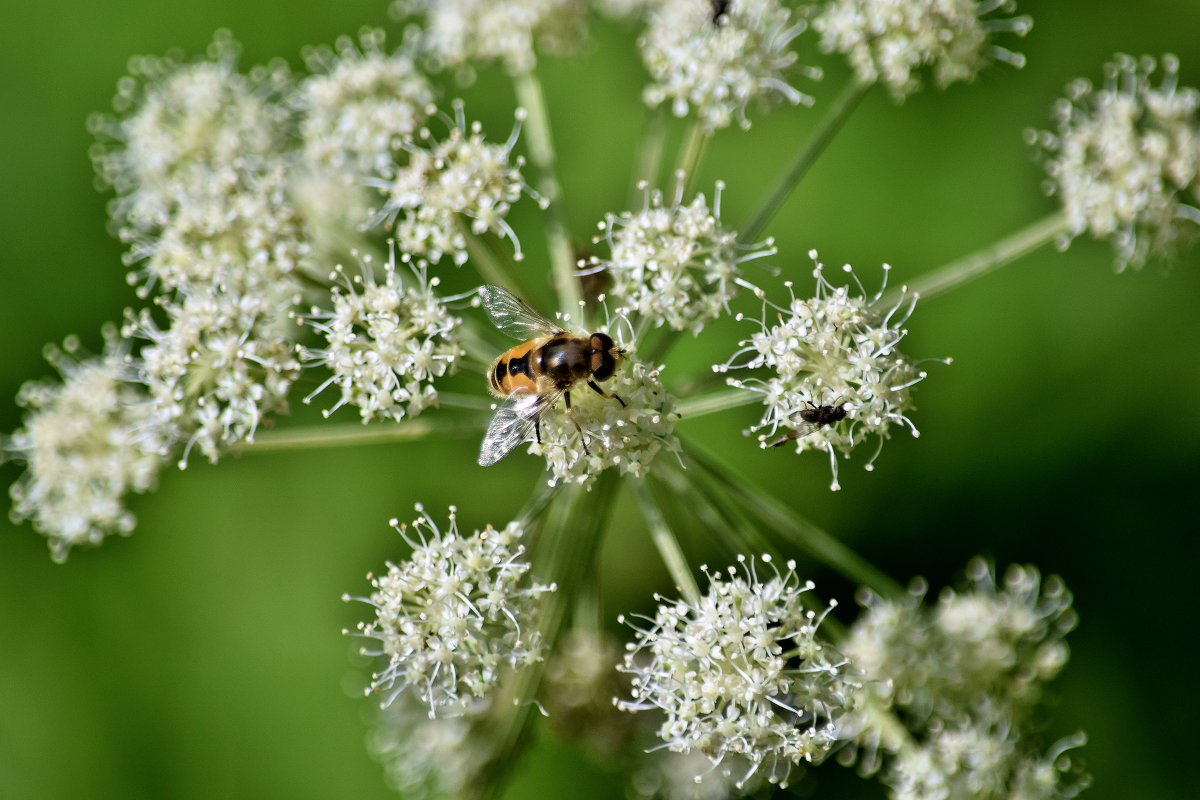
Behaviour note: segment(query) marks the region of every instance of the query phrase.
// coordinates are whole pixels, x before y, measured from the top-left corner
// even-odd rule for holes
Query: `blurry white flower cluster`
[[[1047,189],[1062,200],[1072,238],[1086,231],[1099,238],[1112,238],[1118,269],[1141,266],[1151,255],[1176,253],[1200,234],[1200,91],[1178,85],[1178,60],[1165,55],[1157,87],[1153,81],[1159,65],[1155,59],[1121,55],[1105,67],[1105,84],[1098,89],[1082,78],[1068,85],[1067,96],[1055,105],[1056,132],[1027,132],[1028,140],[1042,148],[1049,180]]]
[[[111,328],[106,330],[106,347],[103,355],[91,357],[81,354],[78,339],[69,336],[62,348],[47,346],[46,357],[60,373],[61,381],[31,381],[23,385],[16,401],[28,410],[24,428],[0,439],[0,456],[25,461],[28,469],[11,488],[13,520],[30,520],[48,537],[53,559],[63,562],[73,545],[97,544],[109,533],[127,534],[134,528],[134,515],[123,506],[127,492],[145,492],[154,486],[160,466],[158,432],[148,397],[128,379],[125,348]]]
[[[941,88],[958,81],[970,81],[990,60],[999,59],[1021,67],[1025,62],[1022,56],[994,43],[996,33],[1011,33],[1023,37],[1033,25],[1029,16],[1002,18],[992,15],[997,12],[1010,12],[1016,6],[1014,0],[832,0],[817,10],[812,26],[822,35],[821,50],[845,54],[863,83],[883,82],[896,100],[900,100],[920,87],[919,71],[927,67],[932,71],[935,83]]]
[[[1063,638],[1076,624],[1071,595],[1057,576],[1043,580],[1035,567],[1013,565],[998,586],[991,565],[977,557],[967,567],[968,586],[962,591],[944,590],[934,605],[924,604],[925,585],[918,581],[906,597],[889,601],[868,592],[863,613],[842,647],[865,681],[858,737],[863,769],[871,773],[883,765],[895,799],[929,797],[931,792],[947,798],[1069,798],[1087,785],[1065,751],[1084,743],[1080,734],[1042,749],[1030,735],[1035,709],[1043,698],[1045,685],[1065,666],[1070,654]],[[893,714],[904,720],[905,732],[884,722]]]

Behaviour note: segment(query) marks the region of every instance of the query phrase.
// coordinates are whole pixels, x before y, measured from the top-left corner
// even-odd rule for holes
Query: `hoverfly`
[[[498,462],[532,434],[540,444],[540,419],[563,397],[568,417],[579,433],[585,453],[589,453],[584,433],[572,414],[570,390],[582,382],[599,395],[626,404],[618,395],[604,392],[596,382],[610,378],[624,353],[607,333],[574,333],[545,318],[523,300],[500,286],[484,285],[478,291],[486,312],[499,330],[524,341],[496,358],[488,373],[489,387],[493,394],[503,399],[490,422],[481,447],[478,463],[484,467]]]

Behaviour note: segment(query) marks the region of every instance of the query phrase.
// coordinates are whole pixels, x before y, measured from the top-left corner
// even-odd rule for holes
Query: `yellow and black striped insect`
[[[497,358],[488,371],[489,388],[495,396],[503,398],[490,423],[481,446],[479,465],[487,466],[498,462],[533,434],[540,444],[540,419],[563,397],[568,416],[580,435],[585,453],[589,452],[583,431],[572,414],[570,390],[581,382],[602,396],[626,405],[618,395],[606,393],[597,383],[611,377],[624,353],[607,333],[573,333],[542,316],[524,301],[507,290],[493,285],[486,285],[477,290],[484,308],[498,329],[523,341]]]

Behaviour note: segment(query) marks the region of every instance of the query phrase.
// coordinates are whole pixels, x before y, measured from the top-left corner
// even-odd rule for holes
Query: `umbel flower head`
[[[297,102],[304,116],[301,129],[305,159],[309,164],[333,170],[341,170],[349,177],[355,178],[386,170],[392,163],[394,152],[402,138],[414,135],[426,118],[434,93],[429,81],[418,70],[409,54],[402,48],[389,55],[384,51],[385,33],[377,29],[366,29],[360,35],[361,49],[348,37],[339,38],[334,49],[323,47],[305,51],[305,61],[314,74],[301,84]]]
[[[106,346],[102,357],[82,357],[78,340],[69,336],[62,348],[48,347],[45,354],[62,376],[62,382],[28,382],[21,387],[17,401],[28,410],[23,428],[0,440],[0,459],[25,462],[27,470],[11,487],[13,521],[31,520],[36,528],[48,537],[53,559],[63,562],[74,545],[99,543],[111,533],[129,534],[135,517],[123,506],[126,493],[147,491],[154,485],[162,458],[146,396],[130,379],[126,348],[117,338],[114,328],[105,331]]]
[[[370,256],[360,258],[360,274],[350,278],[340,265],[329,278],[341,284],[331,289],[332,311],[315,307],[302,321],[311,325],[326,339],[327,347],[299,349],[308,365],[322,365],[330,371],[330,377],[305,399],[305,403],[331,385],[336,385],[342,394],[326,416],[346,404],[357,406],[364,422],[381,417],[395,420],[419,414],[425,407],[438,403],[433,380],[453,371],[463,352],[458,329],[461,321],[452,315],[434,291],[439,279],[427,279],[423,268],[414,266],[410,278],[402,280],[396,269],[394,247],[384,267],[383,282],[377,282]]]
[[[287,136],[288,110],[276,101],[290,85],[291,76],[283,62],[253,69],[247,76],[237,73],[238,48],[228,31],[218,31],[208,52],[208,59],[188,62],[176,51],[164,57],[141,57],[130,60],[131,76],[120,81],[114,107],[118,116],[96,115],[88,123],[98,140],[91,153],[98,177],[118,193],[111,213],[126,237],[166,225],[182,203],[191,200],[200,190],[217,197],[243,182],[242,171],[262,158],[279,153]]]
[[[607,258],[592,257],[588,270],[605,270],[614,282],[606,295],[616,302],[618,312],[676,330],[690,330],[694,335],[724,311],[741,286],[753,289],[742,277],[741,264],[776,252],[769,242],[748,248],[737,244],[737,233],[723,227],[721,220],[721,195],[724,184],[717,182],[711,209],[704,195],[699,193],[688,205],[683,203],[684,174],[676,175],[677,187],[668,205],[659,191],[650,192],[644,181],[639,187],[646,193],[642,210],[609,216],[599,225],[605,234],[594,241],[606,241],[611,255]]]
[[[794,104],[813,100],[788,83],[788,72],[797,58],[789,45],[806,27],[806,22],[776,0],[740,0],[728,4],[723,14],[715,15],[712,4],[701,0],[664,0],[649,5],[649,24],[639,43],[643,59],[653,81],[643,92],[644,101],[652,107],[668,102],[674,115],[682,117],[693,111],[709,132],[728,127],[735,119],[744,129],[749,127],[746,108],[754,100],[766,105],[781,100]],[[806,69],[809,78],[820,78],[819,70]]]
[[[479,236],[489,232],[509,238],[516,251],[514,258],[520,260],[522,255],[516,234],[504,219],[513,204],[524,194],[537,197],[520,173],[525,159],[512,156],[524,115],[519,110],[509,139],[503,145],[484,142],[481,125],[477,122],[467,126],[463,104],[454,102],[455,120],[446,120],[450,131],[445,142],[430,142],[427,150],[407,142],[404,147],[408,154],[407,165],[387,169],[382,177],[366,181],[387,197],[375,220],[395,227],[395,239],[405,259],[416,257],[436,262],[448,254],[459,266],[467,261],[467,243],[458,219],[460,215],[468,218],[471,232]],[[423,129],[417,138],[427,141],[432,138],[429,130]]]
[[[846,54],[860,81],[866,83],[883,82],[898,101],[920,88],[919,70],[931,68],[935,82],[941,89],[956,81],[969,81],[993,59],[1005,61],[1019,67],[1024,64],[1024,57],[994,43],[994,35],[1006,32],[1022,36],[1030,30],[1033,21],[1027,16],[1000,18],[992,15],[997,11],[1011,13],[1015,5],[1014,0],[831,0],[813,18],[813,28],[821,34],[821,50]]]
[[[179,466],[185,467],[194,446],[214,463],[229,445],[252,441],[260,423],[270,413],[286,409],[288,391],[301,370],[291,339],[278,329],[288,309],[268,293],[242,293],[212,287],[195,289],[164,305],[167,317],[165,326],[148,310],[127,313],[123,336],[148,339],[135,363],[139,381],[145,384],[151,398],[150,410],[157,427],[169,433],[170,442],[186,442]]]
[[[1152,85],[1159,64],[1153,59],[1118,55],[1115,62],[1106,65],[1104,86],[1098,89],[1082,78],[1068,85],[1067,96],[1054,106],[1057,132],[1027,132],[1027,138],[1042,148],[1049,178],[1047,190],[1059,196],[1066,213],[1071,237],[1087,231],[1096,237],[1112,239],[1118,270],[1143,264],[1149,256],[1177,252],[1200,233],[1200,91],[1177,85],[1179,63],[1174,56],[1163,56],[1161,80]]]
[[[364,654],[385,656],[388,664],[374,676],[369,692],[385,692],[384,706],[408,689],[433,717],[462,715],[477,701],[486,698],[506,667],[516,668],[541,660],[541,639],[533,616],[538,596],[555,588],[523,578],[530,568],[523,560],[522,525],[514,521],[499,531],[489,526],[466,537],[458,532],[454,506],[445,532],[417,505],[420,516],[410,527],[393,519],[390,523],[413,549],[410,558],[397,564],[389,563],[386,574],[371,578],[372,595],[359,599],[375,607],[375,619],[358,624],[358,635],[379,641],[379,650],[363,649]]]
[[[1027,566],[1011,566],[998,586],[991,565],[979,557],[967,565],[968,586],[962,591],[945,590],[932,607],[923,602],[926,586],[917,581],[907,597],[888,601],[870,593],[864,596],[865,609],[843,648],[866,682],[858,743],[865,750],[864,765],[869,772],[879,767],[879,755],[894,755],[885,780],[894,788],[893,798],[928,797],[924,792],[938,786],[939,796],[957,798],[1009,798],[1011,787],[1022,783],[1033,798],[1071,797],[1080,787],[1067,778],[1072,766],[1062,753],[1083,742],[1074,736],[1043,750],[1030,735],[1029,725],[1045,684],[1059,673],[1069,657],[1064,637],[1076,624],[1070,594],[1058,577],[1042,580],[1038,570]],[[904,719],[912,740],[897,737],[894,728],[883,722],[889,710]]]
[[[577,48],[584,35],[585,6],[582,0],[395,0],[391,8],[393,17],[399,18],[418,13],[426,18],[419,44],[431,61],[434,69],[465,67],[474,62],[500,61],[510,74],[529,73],[536,65],[535,45],[548,52],[566,52]]]
[[[871,435],[879,436],[880,446],[894,424],[904,425],[915,437],[919,433],[906,414],[913,408],[910,389],[927,375],[897,349],[906,332],[902,327],[909,317],[918,298],[905,292],[892,305],[881,304],[888,267],[884,265],[884,285],[870,298],[855,277],[858,293],[845,286],[830,285],[815,251],[811,251],[817,290],[811,298],[797,298],[794,293],[787,308],[765,302],[760,332],[752,335],[728,361],[713,368],[720,373],[735,368],[769,368],[774,374],[767,378],[727,379],[730,386],[760,393],[766,409],[760,422],[750,431],[767,431],[758,438],[764,447],[795,439],[797,452],[819,448],[829,453],[833,478],[832,489],[839,489],[835,450],[845,455]],[[845,415],[831,424],[813,425],[812,409],[837,409]],[[766,317],[768,307],[776,312],[773,321]],[[853,272],[847,264],[843,270],[854,278]],[[871,470],[875,455],[865,467]]]
[[[708,593],[695,601],[662,602],[649,628],[636,628],[636,643],[629,645],[623,669],[632,676],[633,700],[617,701],[620,708],[632,711],[659,709],[665,716],[657,734],[670,750],[683,753],[702,752],[718,767],[729,757],[743,757],[750,765],[740,784],[762,770],[772,782],[785,782],[790,768],[797,763],[822,761],[839,734],[838,722],[853,702],[858,689],[844,680],[845,661],[817,636],[818,626],[833,604],[819,614],[807,608],[805,595],[813,589],[812,582],[800,583],[792,561],[781,574],[765,555],[762,569],[770,574],[762,579],[753,563],[739,557],[740,568],[730,567],[727,575],[705,571],[709,579]]]

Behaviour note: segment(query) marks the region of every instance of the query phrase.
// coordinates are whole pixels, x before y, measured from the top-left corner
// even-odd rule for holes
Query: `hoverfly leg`
[[[622,407],[626,407],[626,403],[615,393],[610,394],[601,389],[594,380],[590,379],[586,382],[590,388],[603,397],[610,399],[615,399],[620,403]]]
[[[570,396],[569,391],[564,393],[564,397],[567,415],[570,420],[578,432],[580,437],[580,441],[586,455],[590,456],[590,452],[587,445],[583,430],[575,418],[570,401]]]

